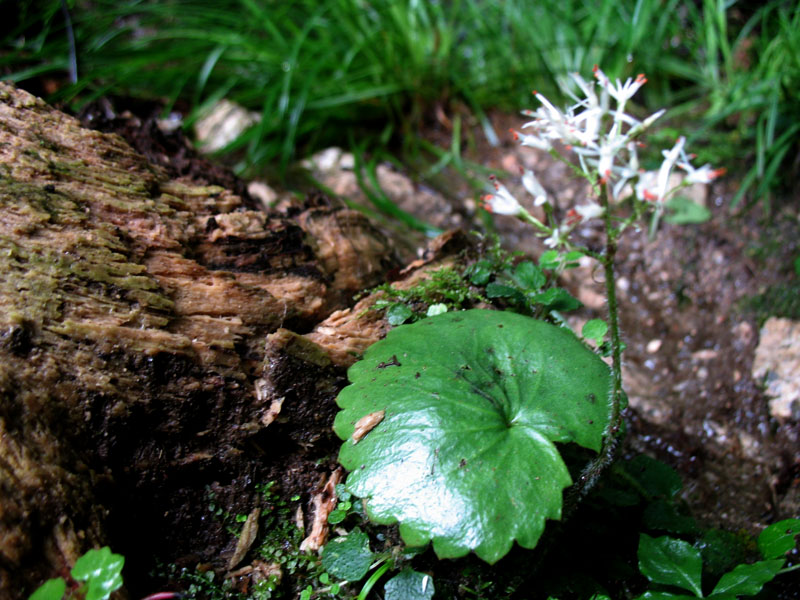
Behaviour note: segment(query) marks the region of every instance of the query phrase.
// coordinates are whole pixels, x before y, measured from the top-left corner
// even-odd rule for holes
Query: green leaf
[[[648,591],[641,595],[635,600],[696,600],[696,596],[690,596],[683,594],[676,594],[671,592],[657,591],[658,592]]]
[[[30,595],[29,600],[61,600],[62,597],[66,589],[66,584],[63,578],[56,578],[54,579],[49,579],[37,589],[34,593]]]
[[[347,511],[337,508],[329,513],[328,520],[328,524],[336,524],[340,523],[345,519],[347,515]]]
[[[773,524],[764,529],[759,536],[758,541],[758,547],[765,559],[776,558],[785,558],[785,554],[795,548],[797,535],[800,535],[800,519],[786,519]]]
[[[78,581],[84,581],[89,585],[85,596],[86,600],[106,600],[111,593],[122,586],[122,578],[121,573],[124,563],[124,556],[112,553],[108,547],[104,547],[98,550],[90,550],[77,560],[71,571],[72,577]]]
[[[608,330],[607,324],[602,319],[591,319],[582,327],[582,336],[587,339],[596,340],[598,344],[601,343]]]
[[[563,311],[574,310],[583,306],[581,302],[575,298],[564,289],[555,287],[557,288],[551,288],[542,293],[531,296],[531,300],[546,307],[551,310]]]
[[[350,385],[336,399],[342,409],[335,419],[334,430],[344,440],[338,460],[351,472],[346,481],[349,492],[366,499],[368,517],[381,524],[400,522],[400,533],[408,546],[422,546],[431,540],[438,557],[459,557],[473,550],[483,559],[493,563],[508,552],[514,540],[527,549],[535,546],[544,529],[545,519],[560,519],[563,489],[572,481],[554,442],[572,442],[598,452],[610,414],[608,397],[612,384],[609,367],[568,330],[512,313],[476,309],[444,314],[392,330],[386,339],[371,346],[362,361],[349,368]],[[382,419],[356,442],[352,439],[356,424],[364,417],[381,414]]]
[[[512,275],[512,279],[524,290],[534,291],[538,290],[544,286],[546,282],[546,277],[542,272],[533,262],[527,261],[523,261],[516,266]]]
[[[475,285],[486,285],[489,281],[492,275],[492,263],[487,260],[480,260],[467,268],[464,273],[464,276],[468,278],[471,283]]]
[[[711,218],[711,213],[706,207],[702,206],[683,196],[675,196],[668,200],[665,205],[668,211],[664,216],[664,221],[668,223],[680,225],[704,223]]]
[[[700,552],[684,541],[668,537],[653,538],[645,534],[641,534],[638,555],[640,572],[653,582],[663,584],[676,586],[691,591],[698,597],[702,597],[701,583],[702,563]]]
[[[666,498],[673,498],[682,488],[682,481],[679,474],[669,466],[662,462],[643,454],[638,455],[628,462],[624,463],[624,470],[633,477],[650,496],[662,496]]]
[[[368,571],[374,557],[369,548],[368,535],[356,527],[348,535],[336,538],[324,546],[322,556],[322,565],[329,574],[339,579],[350,581],[357,581],[363,578]]]
[[[426,312],[426,316],[430,317],[445,313],[448,311],[447,305],[442,303],[434,304],[429,306]]]
[[[389,307],[386,312],[386,318],[390,325],[394,326],[398,326],[402,324],[413,315],[413,311],[407,306],[401,303],[396,303]]]
[[[545,252],[540,256],[539,261],[539,265],[541,269],[552,270],[557,269],[561,263],[558,251],[554,250],[550,250]]]
[[[727,594],[733,596],[758,594],[764,585],[775,577],[784,565],[784,559],[774,559],[748,564],[739,565],[730,572],[722,576],[712,593],[712,597],[718,594]]]
[[[428,575],[414,571],[409,568],[405,568],[401,572],[386,583],[384,587],[385,595],[383,600],[429,600],[433,597],[434,589],[432,578]]]
[[[489,298],[509,298],[519,303],[524,302],[525,298],[521,291],[517,288],[513,286],[496,283],[492,282],[486,286],[486,296]]]

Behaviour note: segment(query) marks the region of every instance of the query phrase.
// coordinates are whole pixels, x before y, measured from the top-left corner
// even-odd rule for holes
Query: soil
[[[771,219],[772,225],[762,225],[757,209],[735,217],[728,206],[736,181],[727,179],[712,186],[706,201],[713,218],[700,226],[664,226],[652,242],[641,232],[629,231],[621,242],[618,264],[620,303],[625,344],[625,387],[631,403],[626,416],[630,428],[623,453],[645,452],[675,467],[684,479],[684,497],[693,515],[706,526],[755,533],[769,523],[800,514],[800,422],[774,419],[769,413],[767,399],[751,371],[760,325],[758,314],[744,310],[742,301],[790,278],[788,266],[798,253],[798,215],[789,202]],[[230,514],[248,514],[260,500],[254,484],[275,481],[284,500],[299,494],[306,500],[319,492],[327,475],[334,470],[338,443],[331,431],[335,393],[346,383],[343,367],[324,370],[325,406],[298,404],[265,436],[252,439],[248,453],[220,470],[218,461],[199,460],[183,481],[162,481],[158,470],[151,473],[152,481],[132,480],[130,490],[108,490],[108,501],[114,501],[109,533],[111,548],[129,557],[126,581],[132,598],[152,592],[157,581],[147,576],[156,559],[186,567],[221,568],[236,543],[221,521],[197,508],[213,502]],[[224,185],[249,198],[241,181],[196,155],[177,132],[168,134],[159,129],[152,108],[136,114],[100,104],[83,112],[84,125],[119,132],[142,153],[177,173],[199,175],[204,182]],[[587,189],[569,178],[566,166],[509,142],[498,148],[490,147],[474,127],[471,161],[513,172],[520,165],[534,168],[547,189],[563,201],[560,211],[579,201]],[[564,283],[586,306],[573,323],[603,315],[601,281],[589,265],[569,274]],[[470,198],[466,189],[450,192],[451,201],[441,196],[440,226],[474,227],[479,220],[475,199],[456,204],[451,198]],[[494,225],[507,247],[535,257],[543,250],[542,243],[510,219],[497,218]],[[419,559],[420,568],[437,569],[437,581],[457,590],[461,572],[485,568],[473,557],[436,566],[428,553]],[[531,556],[516,551],[503,563],[509,571],[530,570]],[[446,123],[432,122],[428,135],[435,141],[450,142]],[[516,116],[494,115],[497,132],[520,124]],[[599,243],[598,232],[589,228],[579,233],[590,243]],[[432,213],[430,200],[417,212],[424,218]],[[296,398],[319,396],[296,389]],[[147,430],[147,423],[131,423],[129,427]],[[289,378],[301,365],[284,370]],[[783,240],[777,247],[769,239]]]

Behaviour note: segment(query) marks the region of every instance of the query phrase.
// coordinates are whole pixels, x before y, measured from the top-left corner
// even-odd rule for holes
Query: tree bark
[[[25,92],[0,83],[0,597],[25,598],[44,578],[65,574],[84,550],[116,541],[115,553],[172,546],[173,556],[197,562],[196,547],[209,537],[208,554],[221,549],[210,542],[219,527],[204,522],[197,486],[226,491],[233,507],[251,502],[256,478],[275,476],[280,462],[294,451],[306,457],[311,477],[319,477],[319,458],[331,455],[330,435],[309,425],[331,417],[347,361],[386,331],[379,317],[337,313],[337,318],[371,324],[352,349],[338,352],[333,324],[322,333],[327,349],[299,335],[351,303],[353,294],[382,282],[389,270],[398,268],[391,243],[360,214],[315,197],[295,209],[295,216],[247,210],[239,197],[223,188],[170,179],[162,168],[151,165],[116,135],[92,131]],[[193,545],[176,531],[185,527]]]

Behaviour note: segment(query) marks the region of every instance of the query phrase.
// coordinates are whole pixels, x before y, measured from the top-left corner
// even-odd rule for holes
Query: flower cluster
[[[664,202],[676,189],[669,189],[670,176],[675,166],[687,172],[684,184],[707,183],[723,173],[722,169],[713,170],[709,164],[697,169],[691,165],[692,156],[684,152],[685,138],[679,138],[673,148],[663,152],[664,159],[658,171],[645,172],[640,169],[637,150],[641,134],[665,113],[663,109],[641,121],[625,112],[625,104],[647,81],[643,75],[614,83],[595,65],[594,72],[595,81],[585,81],[578,73],[570,76],[585,97],[576,99],[575,104],[562,112],[540,93],[534,92],[541,105],[536,111],[525,110],[523,114],[533,118],[520,128],[529,132],[512,131],[514,138],[523,145],[552,152],[556,143],[563,145],[576,156],[583,174],[592,182],[601,185],[607,201],[615,203],[620,201],[630,185],[639,201],[653,203],[656,211],[662,211]],[[495,193],[484,195],[482,206],[493,213],[515,216],[535,225],[545,237],[545,245],[555,247],[565,244],[569,234],[580,222],[604,216],[604,203],[591,202],[572,208],[561,225],[548,227],[533,217],[503,185],[493,178]],[[525,170],[522,179],[523,186],[533,196],[536,207],[548,203],[547,193],[530,170]]]

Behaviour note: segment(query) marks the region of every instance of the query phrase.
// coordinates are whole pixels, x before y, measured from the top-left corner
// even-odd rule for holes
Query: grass
[[[55,91],[51,99],[77,105],[109,92],[190,101],[196,113],[224,96],[264,115],[261,121],[228,147],[239,152],[238,171],[251,174],[266,163],[284,171],[296,157],[354,136],[365,151],[391,148],[414,161],[422,152],[418,132],[436,105],[451,115],[461,106],[477,118],[490,141],[498,141],[486,114],[492,108],[511,110],[535,105],[529,94],[533,88],[558,99],[556,81],[571,70],[588,74],[593,64],[600,64],[610,76],[626,77],[644,71],[650,80],[642,97],[648,111],[672,105],[671,119],[694,137],[694,146],[705,146],[703,157],[718,164],[744,161],[749,166],[736,201],[765,199],[784,180],[797,146],[800,109],[800,5],[774,0],[749,15],[724,0],[632,0],[586,3],[580,0],[438,0],[297,0],[290,2],[248,0],[70,1],[77,50],[78,82]],[[42,0],[43,11],[23,6],[18,26],[6,34],[0,52],[0,68],[14,81],[63,76],[70,68],[69,46],[60,0]],[[455,136],[453,145],[426,171],[444,163],[465,172]]]

